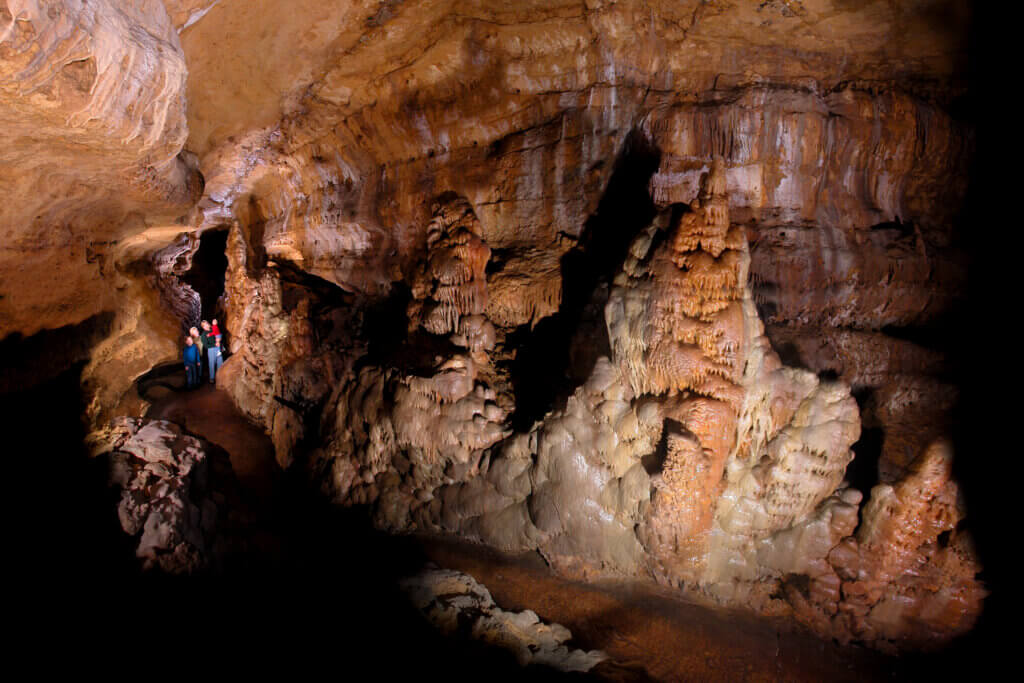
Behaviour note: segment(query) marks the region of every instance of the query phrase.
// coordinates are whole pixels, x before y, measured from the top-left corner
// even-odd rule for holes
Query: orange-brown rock
[[[662,246],[646,254],[641,243],[635,243],[624,269],[631,277],[620,276],[610,297],[606,317],[615,358],[637,394],[667,394],[678,398],[665,404],[664,416],[676,422],[678,431],[667,433],[667,454],[645,531],[645,542],[670,576],[694,580],[705,570],[707,545],[725,462],[734,445],[736,421],[744,393],[738,385],[746,353],[745,324],[742,307],[746,278],[746,245],[741,233],[731,229],[723,163],[717,159],[705,178],[701,193]]]
[[[82,3],[11,0],[0,6],[0,122],[3,128],[0,192],[10,199],[0,209],[0,296],[0,338],[18,330],[24,334],[77,322],[121,304],[107,280],[115,266],[117,243],[156,222],[170,222],[187,212],[203,190],[193,162],[181,154],[187,134],[184,55],[163,7],[157,0]]]
[[[967,632],[976,620],[985,591],[975,578],[980,568],[969,533],[958,525],[964,517],[963,504],[951,472],[953,455],[950,443],[938,439],[925,448],[910,466],[907,475],[892,486],[884,484],[873,489],[850,553],[834,555],[830,561],[848,577],[842,584],[842,599],[837,601],[842,618],[837,618],[837,633],[846,638],[883,639],[902,646],[933,647],[950,635]]]
[[[894,337],[941,323],[959,300],[967,269],[955,221],[964,204],[975,133],[952,111],[966,84],[965,2],[854,3],[829,0],[738,2],[415,0],[403,2],[294,0],[0,0],[0,228],[0,337],[50,343],[39,331],[58,328],[89,337],[67,355],[84,365],[88,418],[97,426],[138,403],[124,400],[138,374],[177,355],[179,328],[204,310],[183,280],[205,231],[228,230],[224,325],[232,354],[217,380],[242,412],[271,436],[281,466],[301,467],[339,505],[369,504],[381,528],[445,530],[508,550],[538,550],[558,571],[579,576],[648,576],[725,603],[796,617],[827,637],[920,646],[969,630],[983,594],[946,445],[954,393],[942,375],[949,361],[942,351]],[[867,502],[845,477],[862,429],[882,433]],[[524,365],[544,354],[573,359],[549,378],[551,402],[525,409],[524,375],[549,373]],[[628,175],[636,190],[616,194]]]
[[[471,344],[469,337],[488,337],[493,347],[493,331],[488,334],[478,329],[484,322],[477,322],[487,308],[488,296],[485,270],[491,252],[480,236],[480,226],[471,206],[464,198],[445,198],[443,203],[439,202],[434,209],[427,236],[428,261],[412,283],[413,304],[409,316],[414,325],[418,324],[431,333],[436,335],[455,334],[463,337],[467,346]],[[480,346],[479,340],[474,346]]]

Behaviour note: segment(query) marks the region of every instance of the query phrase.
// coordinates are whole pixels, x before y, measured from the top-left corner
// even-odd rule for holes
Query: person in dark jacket
[[[185,366],[186,376],[187,388],[192,388],[197,387],[200,381],[201,361],[199,350],[193,340],[192,336],[185,337],[185,346],[182,353],[183,362]]]
[[[189,333],[197,350],[200,361],[201,368],[200,371],[200,380],[202,375],[202,365],[205,360],[205,349],[198,328],[191,327]]]
[[[213,339],[213,346],[208,350],[209,366],[209,376],[211,384],[215,383],[216,375],[217,370],[223,365],[223,359],[221,345],[221,339],[218,337]]]
[[[201,322],[201,339],[203,343],[203,348],[208,352],[213,346],[214,336],[211,332],[211,324],[205,320]]]

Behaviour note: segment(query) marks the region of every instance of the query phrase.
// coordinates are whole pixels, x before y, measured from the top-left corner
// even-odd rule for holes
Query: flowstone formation
[[[258,288],[259,296],[231,296],[228,300],[249,302],[236,337],[254,339],[278,329],[264,345],[246,347],[226,366],[223,381],[241,407],[271,427],[279,452],[291,453],[297,439],[281,444],[278,431],[284,413],[314,445],[301,466],[337,504],[371,504],[377,525],[391,531],[427,530],[454,533],[510,552],[537,550],[560,572],[581,578],[647,576],[727,605],[744,605],[772,615],[792,615],[824,636],[843,640],[924,645],[967,631],[979,612],[983,590],[974,577],[979,568],[965,532],[952,532],[963,515],[948,470],[948,445],[931,445],[900,483],[875,487],[862,511],[863,494],[843,479],[860,433],[859,410],[847,383],[783,364],[767,339],[748,280],[750,253],[744,229],[731,221],[726,164],[717,159],[704,171],[698,196],[688,205],[667,206],[630,244],[624,263],[603,297],[610,357],[599,357],[586,380],[557,408],[523,432],[509,427],[514,388],[507,361],[510,328],[488,320],[487,247],[471,204],[450,193],[433,202],[421,263],[413,272],[403,340],[382,351],[364,336],[369,323],[352,319],[349,338],[334,328],[333,344],[313,346],[310,295],[286,315],[277,292],[283,280],[268,268],[259,285],[245,275],[241,230],[233,228],[231,281]],[[297,362],[325,364],[336,379],[326,384],[320,372],[294,373]],[[301,403],[321,405],[319,426],[299,419]],[[936,519],[907,536],[897,520]]]
[[[463,198],[454,198],[445,203],[439,203],[434,209],[434,215],[427,230],[428,263],[415,279],[412,286],[413,305],[408,314],[414,330],[418,324],[433,335],[456,334],[452,342],[478,352],[492,349],[494,345],[494,327],[482,316],[489,302],[485,269],[492,252],[481,238],[481,228],[470,204]]]
[[[737,419],[744,395],[740,380],[750,341],[743,309],[747,264],[746,246],[741,230],[730,227],[723,169],[719,163],[706,183],[707,187],[669,236],[669,242],[651,249],[658,227],[653,226],[631,245],[624,269],[610,295],[606,313],[614,359],[636,396],[665,395],[669,400],[659,402],[663,419],[671,421],[665,431],[666,453],[643,536],[668,575],[694,580],[706,571],[709,536],[726,460],[735,447]]]
[[[324,488],[337,502],[377,502],[377,523],[392,530],[415,528],[436,516],[435,492],[445,484],[477,471],[483,451],[508,434],[505,423],[510,405],[509,396],[498,396],[494,387],[497,375],[488,353],[495,346],[495,329],[483,314],[487,304],[485,269],[490,251],[479,235],[479,223],[466,199],[455,197],[436,202],[427,234],[426,259],[414,279],[408,312],[409,336],[401,350],[390,356],[393,367],[366,364],[356,373],[354,368],[337,386],[324,411],[323,446],[313,453],[314,469],[324,471]]]
[[[14,352],[0,389],[14,394],[66,372],[81,386],[84,423],[101,435],[115,418],[146,412],[132,384],[154,365],[178,361],[180,331],[211,306],[185,283],[203,233],[227,231],[223,329],[232,352],[216,383],[272,439],[278,460],[339,505],[367,505],[383,530],[448,532],[510,551],[538,551],[557,571],[579,577],[642,577],[726,604],[797,618],[825,637],[899,647],[931,647],[971,628],[984,596],[970,534],[969,485],[954,480],[950,434],[957,416],[950,325],[967,289],[965,199],[976,146],[966,85],[968,3],[953,0],[901,3],[800,2],[407,0],[403,2],[192,0],[0,0],[0,189],[9,199],[0,210],[0,337]]]

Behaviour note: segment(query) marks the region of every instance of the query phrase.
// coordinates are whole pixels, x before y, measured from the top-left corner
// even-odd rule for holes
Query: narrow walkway
[[[253,503],[267,503],[279,494],[282,472],[276,462],[272,443],[264,433],[240,414],[227,394],[207,382],[190,391],[165,379],[158,385],[151,385],[144,390],[152,404],[145,417],[170,421],[222,448],[229,454],[232,467],[244,490],[254,498]]]

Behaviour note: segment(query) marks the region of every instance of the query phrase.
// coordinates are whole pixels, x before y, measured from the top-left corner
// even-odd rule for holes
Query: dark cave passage
[[[86,429],[83,419],[87,404],[81,386],[81,376],[86,360],[76,360],[66,369],[32,386],[0,392],[0,421],[8,470],[5,477],[13,541],[7,567],[18,577],[19,597],[36,601],[38,610],[67,592],[114,583],[136,574],[133,540],[122,533],[117,514],[118,495],[106,487],[108,473],[104,464],[90,458],[85,443]]]
[[[656,214],[656,208],[648,190],[648,183],[660,164],[661,152],[640,132],[635,130],[627,136],[596,212],[587,220],[578,245],[562,257],[562,296],[559,311],[538,323],[532,330],[527,325],[510,334],[507,343],[518,352],[510,370],[517,403],[511,425],[518,430],[527,429],[588,376],[599,356],[611,354],[603,313],[610,282],[624,261],[630,244],[637,234],[651,222]]]
[[[862,492],[866,498],[870,495],[871,489],[880,482],[878,469],[884,441],[884,431],[879,427],[866,427],[861,430],[861,437],[852,447],[854,458],[846,469],[845,477],[852,487]]]
[[[28,337],[15,333],[0,340],[0,394],[22,391],[39,384],[51,381],[74,365],[88,361],[93,347],[110,334],[116,315],[110,311],[97,314],[79,323],[41,331]]]
[[[208,321],[223,314],[220,298],[224,291],[227,265],[226,248],[228,229],[216,229],[203,232],[200,237],[200,245],[192,259],[192,267],[181,279],[199,294],[201,302],[201,318]]]

